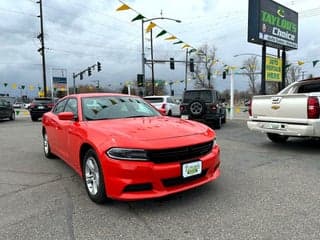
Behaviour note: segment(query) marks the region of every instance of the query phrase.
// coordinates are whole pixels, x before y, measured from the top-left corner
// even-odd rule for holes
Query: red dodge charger
[[[200,123],[182,119],[164,116],[149,104],[139,97],[120,94],[97,93],[70,95],[62,98],[51,111],[46,113],[42,119],[42,129],[44,154],[48,158],[56,156],[62,159],[76,171],[83,178],[87,192],[91,200],[98,203],[102,203],[109,199],[128,200],[146,199],[160,197],[190,189],[207,183],[219,177],[220,149],[216,142],[216,134],[212,129]]]

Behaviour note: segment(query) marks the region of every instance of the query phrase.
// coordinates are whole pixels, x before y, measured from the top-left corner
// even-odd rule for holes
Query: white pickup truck
[[[269,139],[274,142],[285,142],[290,137],[309,137],[320,138],[320,109],[319,105],[320,99],[320,78],[313,78],[295,82],[288,86],[277,94],[275,95],[266,95],[254,96],[251,101],[249,108],[249,120],[247,121],[247,125],[250,130],[266,133]]]

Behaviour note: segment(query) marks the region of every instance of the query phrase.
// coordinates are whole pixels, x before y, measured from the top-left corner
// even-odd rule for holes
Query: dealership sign
[[[266,81],[281,82],[282,80],[282,60],[279,58],[274,57],[270,56],[266,56],[266,62],[265,75],[265,79]]]
[[[298,49],[298,13],[290,9],[271,0],[249,0],[248,32],[248,41],[258,44],[263,44],[264,41],[267,46],[278,48],[285,48],[285,50]]]
[[[53,77],[52,79],[52,83],[54,91],[66,91],[67,89],[67,78],[65,77]]]

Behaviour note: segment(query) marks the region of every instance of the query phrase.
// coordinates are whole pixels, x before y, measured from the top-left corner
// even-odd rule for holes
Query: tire
[[[12,121],[15,120],[15,111],[12,111],[11,116],[8,118]]]
[[[46,132],[44,132],[43,135],[43,148],[45,157],[51,159],[56,157],[54,156],[56,155],[52,154],[50,147],[49,140],[48,142],[48,137]]]
[[[198,117],[205,113],[206,109],[206,107],[205,103],[202,102],[198,100],[194,101],[189,104],[189,110],[191,115]]]
[[[172,112],[173,111],[169,110],[167,115],[170,116],[172,116]]]
[[[83,161],[83,176],[86,190],[90,199],[94,202],[100,204],[107,202],[109,200],[106,195],[105,188],[104,179],[100,164],[97,156],[94,150],[90,149],[85,153]]]
[[[226,122],[226,114],[224,114],[222,120],[222,124],[225,124]]]
[[[271,133],[267,133],[267,137],[273,142],[278,143],[283,143],[287,141],[288,137],[289,136],[285,136],[277,134]]]
[[[220,129],[222,125],[222,118],[220,117],[215,121],[214,126],[215,129]]]
[[[31,116],[31,120],[35,122],[36,121],[38,121],[38,118],[37,117]]]

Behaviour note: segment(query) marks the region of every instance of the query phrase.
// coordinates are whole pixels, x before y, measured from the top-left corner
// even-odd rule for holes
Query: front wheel
[[[283,143],[287,141],[288,137],[288,136],[281,135],[272,133],[267,133],[267,137],[273,142],[278,143]]]
[[[90,149],[85,153],[83,164],[84,181],[86,189],[87,192],[90,199],[95,202],[100,204],[106,202],[108,199],[105,192],[105,187],[104,180],[102,172],[98,158],[94,150]]]

